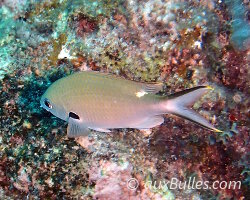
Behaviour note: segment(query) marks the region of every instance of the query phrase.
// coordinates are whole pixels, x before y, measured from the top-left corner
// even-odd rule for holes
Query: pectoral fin
[[[71,118],[69,118],[69,120],[67,130],[67,134],[69,138],[73,138],[83,136],[87,136],[89,133],[90,132],[89,129],[80,123],[79,122],[81,121]]]

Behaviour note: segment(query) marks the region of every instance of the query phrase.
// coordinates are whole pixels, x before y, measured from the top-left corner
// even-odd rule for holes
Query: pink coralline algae
[[[97,29],[98,27],[98,22],[93,19],[90,18],[83,15],[84,16],[80,15],[78,16],[74,16],[72,21],[74,21],[72,22],[76,24],[72,26],[75,26],[76,28],[76,32],[78,36],[84,36],[86,34],[91,33]]]
[[[89,170],[89,181],[91,182],[95,182],[95,186],[94,191],[95,191],[94,198],[97,199],[108,199],[112,200],[119,199],[124,199],[132,198],[136,196],[136,191],[130,190],[127,186],[127,182],[132,176],[131,172],[132,172],[131,166],[126,166],[126,162],[123,166],[119,166],[115,163],[105,162],[105,161],[100,163],[100,166],[96,166]]]

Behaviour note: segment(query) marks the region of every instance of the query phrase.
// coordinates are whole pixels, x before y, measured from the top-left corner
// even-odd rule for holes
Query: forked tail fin
[[[193,88],[172,94],[172,95],[168,96],[168,100],[164,102],[164,106],[167,113],[169,113],[182,117],[191,121],[203,127],[216,132],[223,132],[218,129],[217,129],[211,124],[203,117],[199,114],[197,113],[193,110],[189,108],[189,106],[193,105],[196,100],[197,100],[209,90],[213,89],[212,87],[208,86],[199,86],[194,88]]]

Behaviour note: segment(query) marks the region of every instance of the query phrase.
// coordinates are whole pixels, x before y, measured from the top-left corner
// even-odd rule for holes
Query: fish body
[[[117,77],[112,75],[95,72],[80,72],[65,77],[58,80],[51,85],[44,94],[41,99],[41,106],[56,116],[68,122],[68,137],[76,137],[88,134],[88,129],[91,129],[103,132],[109,132],[109,129],[120,128],[130,128],[147,129],[162,124],[164,121],[163,114],[171,113],[182,116],[188,110],[187,116],[183,116],[184,117],[212,130],[217,130],[203,118],[190,109],[186,110],[185,106],[190,104],[206,92],[209,88],[205,86],[198,87],[186,92],[178,93],[168,97],[155,94],[162,89],[162,84],[148,84],[136,82]]]

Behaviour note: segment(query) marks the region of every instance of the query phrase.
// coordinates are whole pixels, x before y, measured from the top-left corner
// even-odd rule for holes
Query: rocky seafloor
[[[249,11],[250,5],[248,1],[212,0],[143,0],[73,0],[32,1],[24,0],[0,0],[0,199],[97,199],[102,200],[131,199],[179,199],[183,200],[196,199],[250,199],[249,181],[249,81],[250,39]],[[51,83],[64,76],[83,70],[92,70],[116,74],[130,80],[146,82],[164,82],[164,95],[199,85],[210,85],[215,88],[194,105],[195,109],[223,132],[214,133],[178,117],[166,115],[164,124],[147,132],[131,129],[118,129],[108,133],[91,132],[89,136],[76,139],[67,139],[66,130],[67,124],[40,107],[40,97]],[[184,182],[194,177],[197,181],[209,181],[209,188],[177,188],[161,187],[161,183],[174,179]],[[227,183],[231,181],[240,181],[242,187],[232,188],[222,187],[212,188],[211,184],[215,181]]]

